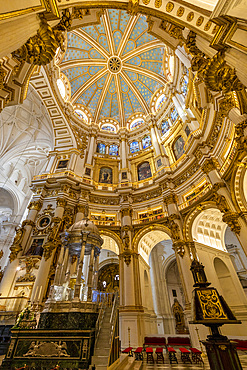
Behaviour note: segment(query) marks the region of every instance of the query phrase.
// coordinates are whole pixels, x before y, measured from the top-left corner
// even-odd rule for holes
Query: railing
[[[112,365],[119,357],[119,347],[120,349],[119,342],[119,309],[118,311],[119,303],[119,298],[117,292],[114,297],[110,320],[110,326],[111,330],[110,335],[110,353],[108,361],[108,366]]]
[[[103,319],[106,307],[107,307],[107,297],[106,295],[101,305],[98,317],[95,328],[95,349],[97,344],[97,343],[101,326]]]

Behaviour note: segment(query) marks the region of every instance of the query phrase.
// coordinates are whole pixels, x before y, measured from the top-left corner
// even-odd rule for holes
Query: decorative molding
[[[202,165],[201,168],[203,172],[207,174],[212,171],[218,168],[219,167],[219,163],[218,162],[215,158],[211,157],[213,158],[206,159]]]

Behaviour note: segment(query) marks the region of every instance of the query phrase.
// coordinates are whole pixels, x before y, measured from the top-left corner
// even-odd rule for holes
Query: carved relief
[[[70,356],[67,352],[67,347],[66,342],[58,341],[60,342],[49,342],[33,341],[31,344],[27,353],[22,356],[31,357],[70,357]]]

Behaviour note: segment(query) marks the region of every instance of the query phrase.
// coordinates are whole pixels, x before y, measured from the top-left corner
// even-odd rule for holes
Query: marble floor
[[[163,364],[154,364],[154,365],[146,363],[146,359],[144,357],[143,364],[143,365],[141,369],[146,370],[150,370],[154,369],[165,370],[171,369],[178,370],[184,369],[203,370],[210,370],[210,367],[207,358],[203,357],[204,364],[183,364],[178,355],[178,364],[174,364],[170,365],[167,353],[164,357],[165,359],[165,363]],[[238,353],[243,370],[247,370],[247,352],[245,352],[239,351]]]

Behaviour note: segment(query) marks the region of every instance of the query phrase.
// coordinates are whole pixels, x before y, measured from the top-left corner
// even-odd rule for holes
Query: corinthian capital
[[[219,166],[218,161],[214,158],[208,158],[210,159],[206,159],[203,164],[202,167],[201,166],[203,172],[207,174],[213,170],[217,169]]]

